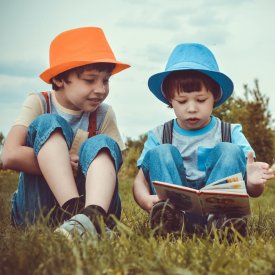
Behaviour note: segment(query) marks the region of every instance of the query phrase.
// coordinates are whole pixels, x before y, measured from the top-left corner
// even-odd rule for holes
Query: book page
[[[210,189],[214,186],[217,186],[218,185],[230,183],[243,181],[242,175],[241,173],[237,173],[237,174],[232,175],[221,179],[217,181],[211,183],[202,188],[201,190]]]
[[[201,193],[201,201],[205,214],[211,213],[214,214],[228,214],[234,216],[242,216],[249,215],[251,211],[250,210],[250,206],[249,197],[247,193],[246,194],[242,194],[238,193],[239,194],[227,193],[217,192],[210,190],[212,191],[205,191]]]
[[[172,203],[178,208],[181,210],[183,210],[194,213],[201,214],[202,214],[202,210],[199,195],[199,191],[194,189],[177,185],[171,184],[155,181],[153,184],[156,190],[157,194],[161,200],[164,200],[169,198]]]
[[[208,185],[201,189],[201,192],[203,192],[206,190],[225,192],[230,193],[228,192],[239,193],[247,193],[245,183],[242,179],[241,181],[224,183],[215,185],[208,186]]]

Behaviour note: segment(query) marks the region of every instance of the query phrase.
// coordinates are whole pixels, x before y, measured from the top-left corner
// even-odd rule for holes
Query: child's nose
[[[94,91],[95,93],[100,94],[105,94],[106,92],[106,86],[105,85],[101,83],[102,84],[98,84]]]
[[[195,112],[197,110],[196,105],[194,102],[189,102],[188,107],[188,112]]]

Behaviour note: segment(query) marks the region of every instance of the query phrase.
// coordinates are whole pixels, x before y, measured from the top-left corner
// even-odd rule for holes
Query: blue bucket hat
[[[148,83],[149,88],[151,91],[158,99],[167,104],[169,104],[168,100],[165,97],[162,90],[162,84],[164,80],[170,73],[175,71],[192,70],[198,71],[208,76],[218,83],[221,89],[221,95],[219,99],[215,102],[214,107],[218,106],[225,102],[231,95],[233,91],[234,87],[232,80],[227,76],[219,71],[219,67],[213,54],[208,48],[203,45],[195,43],[178,44],[171,54],[169,58],[164,72],[161,72],[153,75],[149,78]]]

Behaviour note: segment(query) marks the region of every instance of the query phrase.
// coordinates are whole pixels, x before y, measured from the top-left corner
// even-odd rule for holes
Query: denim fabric
[[[12,196],[12,207],[11,214],[14,225],[24,225],[31,223],[35,223],[41,214],[44,216],[48,214],[52,208],[56,206],[57,203],[48,185],[43,176],[33,175],[21,172],[19,178],[18,188]],[[113,160],[117,174],[122,162],[122,158],[120,149],[116,142],[109,137],[104,135],[98,135],[87,140],[82,144],[80,152],[79,170],[76,180],[77,187],[80,195],[85,195],[85,177],[89,166],[101,149],[108,149]],[[71,147],[73,139],[73,131],[65,119],[57,115],[51,114],[44,114],[35,119],[28,128],[26,146],[33,148],[36,155],[44,144],[55,130],[60,129],[65,139],[69,149]],[[118,192],[118,181],[116,178],[116,184],[115,191],[107,214],[114,214],[119,220],[121,212],[121,204]]]
[[[178,185],[190,187],[196,189],[200,189],[206,185],[225,177],[238,173],[241,173],[245,179],[246,169],[246,159],[244,154],[240,147],[237,145],[230,143],[223,142],[218,144],[210,150],[208,156],[205,160],[205,167],[206,171],[204,180],[196,182],[190,181],[186,178],[186,174],[184,164],[180,153],[176,147],[170,144],[162,144],[148,151],[143,160],[142,164],[140,166],[149,185],[152,194],[157,194],[151,181],[161,181]],[[206,220],[205,217],[201,217],[197,215],[187,214],[188,218],[187,220],[193,223],[205,224]]]
[[[78,188],[80,195],[85,193],[85,180],[88,169],[91,163],[96,157],[99,152],[103,149],[107,149],[109,151],[114,163],[115,171],[116,169],[116,176],[123,162],[122,158],[121,151],[118,144],[111,138],[105,135],[99,134],[85,141],[81,146],[79,154],[79,160],[80,168],[78,172]],[[118,187],[118,178],[116,178],[116,184],[113,197],[112,198],[109,209],[107,213],[109,215],[114,214],[116,218],[120,219],[121,213],[121,201],[119,196]],[[111,223],[107,225],[111,228],[114,224]]]

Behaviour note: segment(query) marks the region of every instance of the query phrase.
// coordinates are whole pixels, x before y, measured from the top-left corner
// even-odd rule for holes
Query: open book
[[[250,215],[250,207],[249,196],[247,193],[245,183],[240,173],[221,179],[206,186],[199,190],[187,187],[156,181],[152,182],[160,199],[164,200],[168,199],[180,209],[189,212],[202,215],[211,213],[212,214],[218,213],[219,214],[227,214],[239,216]]]

